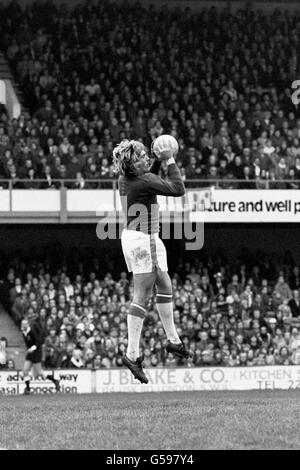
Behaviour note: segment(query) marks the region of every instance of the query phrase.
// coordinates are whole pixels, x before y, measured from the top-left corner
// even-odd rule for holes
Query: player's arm
[[[159,160],[153,149],[153,146],[154,142],[153,140],[151,147],[151,155],[153,159],[154,157],[154,161],[150,169],[150,172],[154,174],[158,175],[161,168],[161,160]]]
[[[161,167],[161,161],[160,161],[156,159],[155,159],[150,169],[150,172],[154,174],[158,175]]]
[[[148,173],[145,178],[145,183],[149,192],[153,194],[160,195],[178,197],[182,197],[185,193],[185,188],[180,171],[178,167],[175,162],[174,158],[170,158],[166,160],[167,164],[167,179],[163,179],[159,176],[152,173]]]

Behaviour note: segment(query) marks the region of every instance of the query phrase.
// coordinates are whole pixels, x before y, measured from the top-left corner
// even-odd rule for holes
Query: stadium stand
[[[0,177],[11,179],[14,187],[56,188],[59,183],[52,180],[74,179],[71,188],[97,188],[101,179],[112,179],[111,152],[114,144],[124,138],[142,139],[148,146],[160,133],[170,133],[179,140],[180,147],[178,159],[185,179],[221,180],[220,187],[298,189],[300,177],[300,110],[291,101],[291,83],[300,76],[300,66],[297,57],[299,50],[299,13],[276,10],[270,13],[245,9],[233,15],[226,9],[219,12],[213,7],[192,15],[190,10],[147,9],[138,4],[113,4],[105,1],[80,3],[71,11],[63,4],[57,5],[50,0],[24,7],[15,0],[6,6],[0,5],[0,26],[3,31],[0,44],[21,87],[26,105],[31,112],[11,121],[3,112],[0,119]],[[39,177],[44,182],[34,182]]]
[[[222,251],[213,256],[190,257],[190,259],[179,259],[172,275],[175,320],[182,338],[193,353],[193,358],[189,360],[188,366],[244,366],[300,364],[300,270],[288,253],[282,256],[244,250],[239,255],[229,262]],[[122,366],[121,355],[126,348],[127,334],[126,318],[129,308],[132,285],[124,271],[120,273],[119,252],[109,259],[109,267],[105,261],[105,253],[98,252],[97,257],[92,250],[56,251],[50,247],[38,258],[3,258],[3,275],[2,292],[12,316],[18,325],[22,318],[37,319],[45,334],[44,365],[49,368],[105,368]],[[155,303],[151,301],[146,319],[142,343],[147,367],[182,365],[172,357],[165,354],[165,335],[156,310]]]

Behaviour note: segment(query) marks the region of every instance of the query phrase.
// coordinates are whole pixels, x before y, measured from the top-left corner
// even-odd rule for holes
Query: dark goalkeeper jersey
[[[26,358],[26,360],[29,360],[35,362],[40,362],[42,353],[43,337],[41,330],[39,326],[36,322],[34,322],[27,333],[28,334],[23,333],[23,337],[26,345],[26,348],[29,349],[33,346],[36,346],[37,349],[33,352],[31,353],[27,353]]]
[[[158,175],[160,167],[160,162],[155,161],[150,171],[141,176],[119,176],[119,189],[124,217],[125,215],[124,228],[131,230],[141,231],[147,234],[159,233],[159,206],[157,200],[157,195],[179,197],[184,195],[185,191],[184,184],[179,169],[175,163],[168,165],[167,179],[163,179]]]

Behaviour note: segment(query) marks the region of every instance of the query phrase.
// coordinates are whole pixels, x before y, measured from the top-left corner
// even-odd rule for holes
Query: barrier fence
[[[117,392],[135,392],[139,393],[148,392],[197,391],[216,391],[227,390],[231,391],[254,390],[292,390],[300,389],[300,366],[265,366],[261,367],[244,367],[229,368],[220,367],[186,368],[150,368],[145,370],[149,380],[147,385],[141,384],[133,378],[129,370],[123,368],[94,370],[70,369],[53,371],[56,378],[61,379],[61,393],[68,394],[112,393]],[[25,387],[21,371],[0,371],[0,395],[22,395]],[[55,394],[55,388],[51,382],[41,379],[31,382],[32,394]]]
[[[15,189],[41,189],[45,190],[65,188],[70,189],[86,190],[101,189],[110,189],[117,190],[117,180],[112,178],[90,179],[79,180],[71,179],[44,179],[23,179],[19,178],[11,179],[0,179],[0,189],[7,189],[11,191]],[[257,179],[230,179],[208,178],[195,178],[191,179],[185,179],[184,182],[187,189],[192,188],[200,188],[211,186],[222,189],[300,189],[300,180],[294,179],[282,179],[278,180],[255,178]]]
[[[158,196],[162,223],[170,222],[232,223],[300,223],[300,193],[298,189],[285,190],[279,189],[269,191],[261,189],[223,189],[207,186],[200,188],[188,188],[184,197],[174,197]],[[114,181],[114,189],[77,190],[64,187],[47,191],[32,189],[3,189],[0,193],[0,223],[99,223],[103,225],[107,223],[123,224],[123,214],[120,197]]]

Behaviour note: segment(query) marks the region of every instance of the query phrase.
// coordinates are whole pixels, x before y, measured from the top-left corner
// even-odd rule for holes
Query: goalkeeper
[[[168,272],[167,259],[165,247],[159,236],[159,208],[156,195],[179,197],[185,195],[185,189],[179,169],[175,162],[176,150],[170,150],[170,136],[159,136],[159,144],[151,146],[155,149],[155,160],[150,169],[150,159],[143,144],[137,141],[124,140],[113,149],[114,168],[120,174],[118,184],[125,221],[121,239],[123,253],[127,264],[128,271],[133,273],[134,291],[133,298],[127,319],[128,333],[128,345],[126,355],[123,356],[123,363],[141,383],[149,383],[142,367],[143,358],[139,350],[141,332],[147,308],[154,286],[157,292],[156,297],[157,307],[168,341],[166,350],[181,358],[188,358],[190,354],[184,347],[176,331],[173,315],[172,286]],[[158,175],[162,161],[166,161],[167,169],[167,178],[163,179]]]

